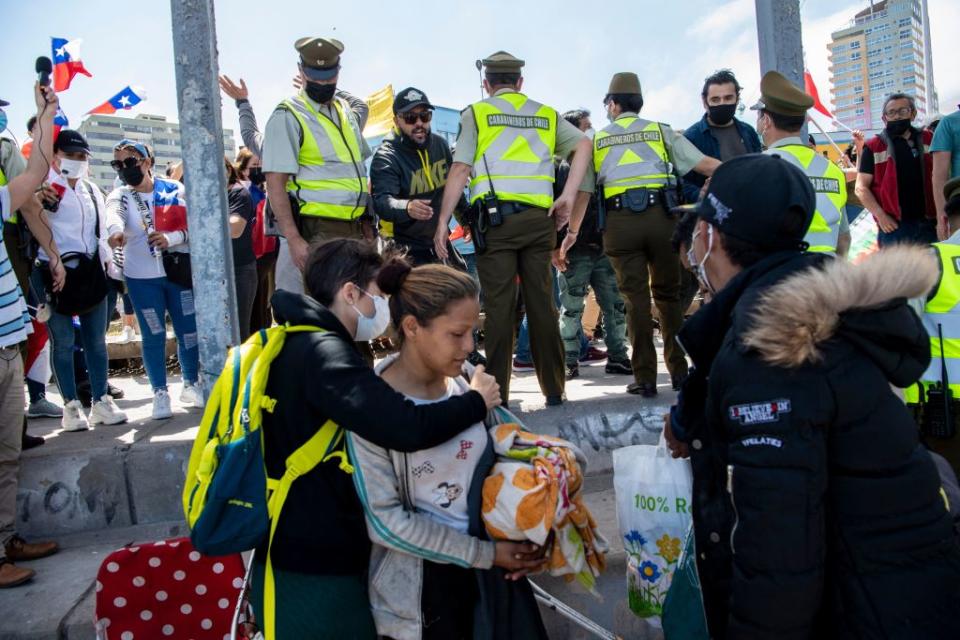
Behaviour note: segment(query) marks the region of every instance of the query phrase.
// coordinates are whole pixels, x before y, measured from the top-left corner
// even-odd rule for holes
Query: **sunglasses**
[[[142,160],[138,158],[132,157],[128,157],[121,161],[116,160],[110,161],[110,165],[115,171],[119,171],[124,168],[130,169],[138,165]]]
[[[415,125],[418,119],[425,124],[431,122],[432,118],[432,111],[427,110],[416,113],[405,113],[401,116],[404,122],[409,125]]]

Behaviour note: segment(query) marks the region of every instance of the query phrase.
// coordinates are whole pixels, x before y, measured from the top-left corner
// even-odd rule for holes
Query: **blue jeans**
[[[166,389],[165,351],[166,347],[166,334],[165,317],[169,314],[176,334],[179,360],[184,383],[196,383],[198,379],[198,341],[192,289],[183,288],[164,277],[147,279],[127,278],[127,289],[141,329],[143,362],[153,390]]]
[[[885,233],[878,230],[878,243],[880,247],[889,246],[898,243],[908,243],[928,245],[937,242],[936,223],[931,220],[914,221],[912,220],[908,221],[900,220],[897,229],[890,233]]]
[[[519,328],[515,353],[515,358],[519,361],[527,363],[533,362],[530,347],[528,319],[526,314],[524,314]],[[551,266],[553,274],[553,283],[554,301],[559,310],[561,306],[560,299],[561,294],[557,271]],[[581,326],[578,331],[578,338],[580,342],[580,357],[583,357],[587,352],[589,348],[589,342],[583,332]]]
[[[52,361],[58,384],[64,402],[69,402],[78,398],[76,387],[77,383],[74,366],[74,351],[78,336],[82,347],[91,386],[92,397],[96,400],[107,394],[107,353],[105,339],[106,327],[107,302],[106,297],[92,309],[79,317],[79,331],[75,331],[72,316],[53,312],[46,324],[51,342]],[[31,275],[32,285],[36,291],[44,291],[42,276],[39,269],[35,269]]]

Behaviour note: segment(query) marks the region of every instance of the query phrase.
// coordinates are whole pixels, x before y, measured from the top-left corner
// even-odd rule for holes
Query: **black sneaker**
[[[608,360],[608,361],[605,367],[605,372],[609,374],[632,375],[633,373],[631,362],[626,359],[624,360]]]
[[[681,375],[671,375],[671,381],[673,390],[679,391],[683,383],[689,374],[685,373]]]
[[[121,389],[108,382],[107,387],[107,391],[108,395],[115,399],[122,399],[124,396],[124,391]]]
[[[626,391],[631,394],[640,395],[645,398],[654,398],[658,393],[656,385],[653,383],[632,383],[627,386]]]
[[[563,404],[564,400],[562,393],[561,395],[552,395],[546,396],[546,406],[559,406]]]
[[[31,435],[24,432],[22,435],[22,439],[21,446],[22,450],[28,450],[42,445],[46,442],[43,437]]]
[[[579,377],[579,366],[577,362],[571,365],[567,365],[566,370],[566,379],[569,380]]]

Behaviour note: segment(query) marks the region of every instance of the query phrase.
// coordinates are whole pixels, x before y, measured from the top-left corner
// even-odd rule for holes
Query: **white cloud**
[[[928,9],[930,17],[933,58],[934,80],[939,94],[940,112],[946,114],[952,113],[960,102],[960,74],[957,70],[957,66],[960,61],[960,39],[956,28],[960,25],[960,4],[955,0],[928,0]]]

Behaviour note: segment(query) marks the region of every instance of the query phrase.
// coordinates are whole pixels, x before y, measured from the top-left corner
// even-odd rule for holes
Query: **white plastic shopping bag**
[[[691,521],[692,476],[688,460],[674,459],[669,455],[662,437],[659,445],[636,445],[613,450],[614,484],[619,525],[627,556],[627,583],[629,607],[636,615],[659,627],[662,608],[680,557],[684,538]]]

